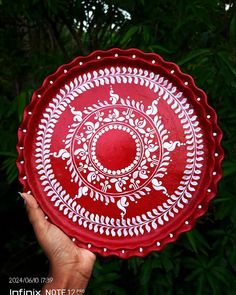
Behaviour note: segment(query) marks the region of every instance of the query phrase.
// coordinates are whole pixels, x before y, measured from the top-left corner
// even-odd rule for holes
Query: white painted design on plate
[[[153,189],[158,190],[162,190],[164,194],[168,195],[166,187],[157,186],[158,182],[156,178],[162,178],[169,164],[170,154],[176,147],[182,144],[178,141],[169,141],[167,131],[164,127],[161,119],[158,115],[157,103],[159,99],[153,101],[152,106],[148,107],[146,113],[144,106],[139,102],[121,98],[111,88],[110,93],[110,98],[111,104],[105,101],[98,106],[87,108],[81,112],[71,108],[71,112],[74,116],[73,121],[75,122],[69,128],[68,134],[65,140],[65,147],[57,152],[52,153],[56,157],[60,157],[66,161],[66,165],[72,173],[73,182],[78,183],[78,193],[74,199],[89,195],[91,198],[108,203],[117,203],[117,207],[121,210],[122,217],[126,212],[127,202],[123,203],[120,199],[124,200],[134,201],[144,196]],[[135,147],[135,153],[131,162],[126,166],[115,169],[108,168],[97,159],[96,151],[99,139],[106,134],[111,135],[115,131],[128,134]]]
[[[149,232],[173,218],[187,203],[199,182],[204,153],[202,135],[197,118],[187,100],[169,81],[160,76],[146,70],[127,67],[111,67],[76,77],[69,85],[65,85],[53,99],[43,114],[37,135],[36,163],[42,185],[56,207],[74,222],[98,233],[113,236],[142,235],[145,231]],[[70,105],[76,97],[89,89],[103,85],[114,85],[120,83],[139,84],[152,90],[155,96],[151,104],[145,108],[141,101],[126,97],[121,97],[110,88],[110,101],[100,101],[82,110],[78,110]],[[133,159],[126,166],[113,169],[104,165],[98,157],[97,152],[99,142],[104,135],[109,135],[113,130],[117,130],[129,137],[134,147],[135,153]],[[174,193],[170,195],[162,180],[171,161],[171,153],[182,145],[187,145],[186,165],[182,179]],[[160,99],[169,105],[179,119],[184,131],[186,141],[183,143],[177,140],[169,140],[169,131],[165,127],[162,119],[158,112],[158,103]],[[136,202],[141,198],[146,197],[151,190],[156,190],[168,197],[166,202],[141,215],[129,218],[125,216],[131,202]],[[73,117],[73,122],[68,128],[68,133],[64,141],[64,147],[57,151],[51,151],[51,140],[54,129],[61,115],[69,107]],[[74,196],[70,196],[66,190],[61,186],[54,173],[51,162],[52,157],[61,158],[71,173],[71,181],[78,184],[78,193]],[[106,204],[115,203],[121,214],[120,218],[113,218],[92,213],[78,203],[77,198],[88,197]]]

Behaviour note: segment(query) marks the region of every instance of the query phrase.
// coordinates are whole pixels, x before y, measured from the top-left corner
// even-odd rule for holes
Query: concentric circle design
[[[82,116],[77,128],[73,128],[69,130],[69,135],[73,134],[72,138],[70,151],[72,158],[70,169],[76,171],[74,175],[73,181],[81,180],[92,193],[92,196],[97,193],[105,194],[111,197],[111,201],[116,197],[123,195],[135,193],[144,187],[156,173],[161,162],[162,148],[161,137],[152,119],[134,107],[129,107],[125,102],[121,101],[118,104],[110,106],[106,105],[99,107],[99,111],[94,111],[83,119]],[[114,94],[111,88],[110,95]],[[117,100],[120,95],[116,94]]]
[[[196,87],[191,77],[180,72],[177,66],[172,63],[166,63],[157,54],[146,54],[134,49],[126,50],[114,49],[106,52],[98,51],[87,57],[81,57],[62,67],[53,75],[47,78],[40,89],[34,93],[32,101],[25,111],[23,121],[19,129],[18,156],[19,179],[24,186],[24,190],[32,192],[51,221],[58,226],[72,238],[75,243],[105,256],[114,254],[124,258],[135,255],[143,256],[153,250],[159,250],[167,243],[175,240],[180,233],[190,229],[198,217],[204,213],[210,200],[216,193],[216,186],[221,176],[220,166],[223,156],[220,142],[222,134],[216,123],[216,115],[213,109],[207,105],[205,93]]]

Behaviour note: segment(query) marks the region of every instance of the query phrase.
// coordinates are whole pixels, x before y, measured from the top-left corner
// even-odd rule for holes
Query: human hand
[[[44,252],[48,258],[50,263],[50,275],[53,279],[52,283],[43,285],[42,294],[48,290],[57,288],[82,290],[86,288],[93,269],[96,258],[95,254],[85,249],[77,247],[65,233],[46,219],[44,214],[33,196],[22,192],[21,196],[25,201],[27,213],[34,230],[36,237]]]

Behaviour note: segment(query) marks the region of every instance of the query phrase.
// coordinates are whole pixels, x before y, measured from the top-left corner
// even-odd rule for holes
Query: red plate
[[[223,153],[220,143],[222,133],[217,124],[215,111],[208,105],[205,93],[196,87],[191,77],[181,72],[176,64],[164,61],[158,54],[147,54],[135,49],[125,50],[114,49],[107,51],[96,51],[86,57],[78,57],[70,63],[62,66],[52,75],[46,78],[41,88],[35,91],[31,101],[24,113],[24,118],[18,132],[18,159],[19,179],[26,191],[31,191],[50,220],[64,231],[77,245],[99,253],[104,256],[116,255],[122,258],[133,256],[143,256],[152,251],[162,249],[167,243],[175,241],[181,232],[189,231],[197,220],[207,209],[209,201],[215,196],[218,182],[221,177],[221,164]]]

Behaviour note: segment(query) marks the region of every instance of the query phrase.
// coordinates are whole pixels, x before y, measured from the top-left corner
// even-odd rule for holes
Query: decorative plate
[[[18,159],[19,179],[26,191],[31,191],[49,219],[66,233],[78,246],[87,248],[104,256],[116,255],[122,258],[145,255],[152,251],[160,250],[168,243],[175,241],[180,233],[190,230],[198,217],[205,213],[209,202],[216,194],[217,184],[221,177],[221,164],[223,153],[220,143],[222,133],[217,125],[216,112],[208,105],[205,93],[195,86],[193,79],[188,75],[182,73],[174,63],[164,61],[159,55],[152,53],[144,53],[135,49],[124,50],[113,49],[108,51],[96,51],[85,57],[78,57],[68,64],[62,66],[52,75],[46,78],[41,88],[35,91],[31,102],[24,111],[23,121],[18,132]]]

